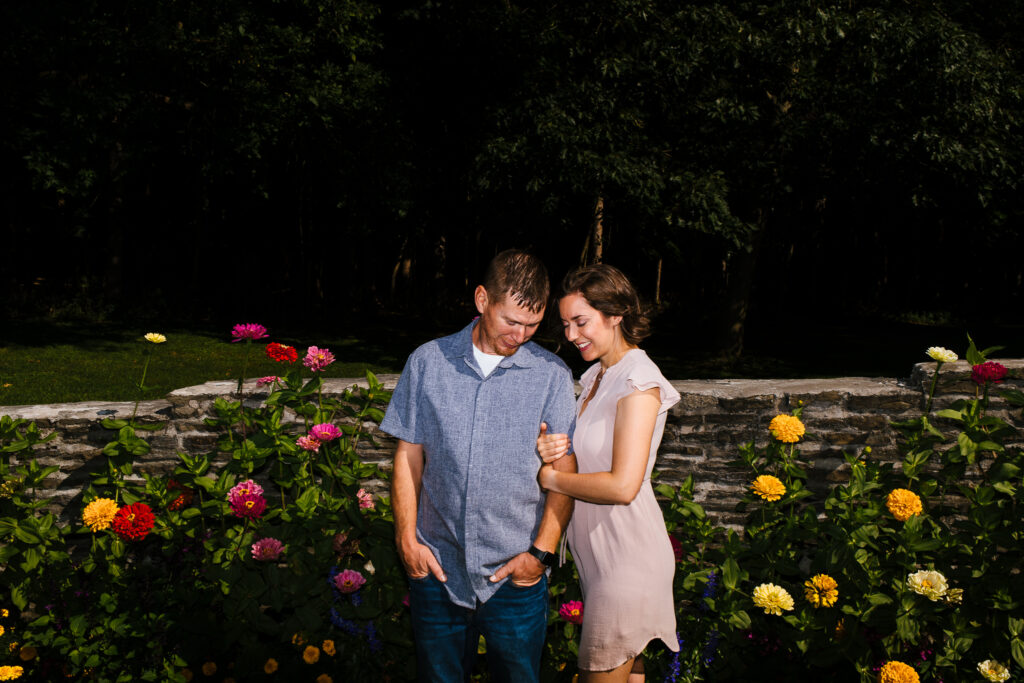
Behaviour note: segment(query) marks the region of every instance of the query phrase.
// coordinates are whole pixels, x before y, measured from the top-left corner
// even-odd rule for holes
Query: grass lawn
[[[142,399],[162,398],[172,390],[213,380],[237,379],[242,371],[246,353],[246,342],[230,343],[229,330],[220,336],[176,329],[129,329],[124,326],[40,323],[27,323],[5,331],[0,354],[0,405],[21,405],[99,400],[106,401],[133,400],[140,395],[136,384],[141,378],[146,351],[152,354]],[[322,374],[326,377],[362,377],[367,369],[376,373],[399,372],[411,347],[392,350],[380,345],[351,337],[335,337],[301,340],[272,336],[252,344],[246,377],[250,378],[283,373],[285,367],[268,359],[264,353],[265,343],[275,341],[296,346],[301,357],[308,345],[330,348],[338,360]],[[164,344],[152,344],[143,340],[142,335],[150,331],[162,332],[168,339]]]
[[[172,390],[213,380],[236,379],[243,370],[245,343],[230,343],[230,323],[214,329],[159,327],[145,328],[112,323],[63,323],[37,321],[6,324],[0,332],[0,405],[41,404],[92,400],[123,401],[136,399],[146,350],[153,353],[142,399],[161,398]],[[980,346],[1004,345],[993,358],[1024,358],[1024,324],[985,325],[981,324],[920,325],[874,319],[838,319],[830,324],[752,325],[743,357],[737,362],[724,362],[708,345],[703,327],[664,318],[655,322],[656,333],[642,345],[670,379],[835,377],[852,376],[909,377],[914,363],[927,361],[924,351],[930,345],[946,346],[963,355],[968,328]],[[288,330],[252,344],[247,378],[283,373],[283,368],[264,356],[265,342],[276,341],[297,347],[302,356],[309,345],[329,348],[338,359],[323,376],[353,378],[362,377],[367,369],[377,373],[400,372],[408,355],[422,342],[457,331],[471,319],[472,311],[462,320],[441,321],[386,316],[352,325],[360,333]],[[562,344],[560,354],[577,376],[588,366],[570,345]],[[544,327],[534,339],[552,350],[557,345],[559,329]],[[157,346],[144,341],[141,335],[151,331],[166,334],[168,341]]]

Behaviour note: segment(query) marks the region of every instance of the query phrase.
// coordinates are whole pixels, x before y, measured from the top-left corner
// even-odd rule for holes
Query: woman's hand
[[[547,491],[553,486],[553,484],[555,469],[551,464],[545,464],[540,469],[538,473],[538,481],[542,490]]]
[[[570,444],[568,434],[547,434],[547,422],[541,422],[540,431],[537,441],[537,450],[542,460],[545,464],[549,464],[561,458],[570,452]]]

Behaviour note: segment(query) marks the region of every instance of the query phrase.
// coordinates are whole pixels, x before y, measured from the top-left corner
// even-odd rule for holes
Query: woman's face
[[[566,339],[577,347],[585,361],[591,362],[599,359],[618,348],[620,335],[617,329],[621,322],[621,316],[613,316],[609,317],[592,307],[581,293],[572,293],[559,300],[559,311]]]

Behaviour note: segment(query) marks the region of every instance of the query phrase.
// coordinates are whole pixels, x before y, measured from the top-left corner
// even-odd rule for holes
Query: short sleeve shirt
[[[558,357],[529,341],[504,360],[485,377],[472,353],[473,322],[458,333],[422,345],[408,358],[380,428],[400,440],[423,445],[425,459],[417,518],[417,537],[435,553],[447,576],[446,588],[453,603],[470,608],[486,601],[502,585],[487,580],[502,564],[529,548],[539,528],[545,500],[536,479],[541,463],[535,447],[541,421],[548,422],[550,433],[571,433],[575,414],[574,387],[570,370]]]

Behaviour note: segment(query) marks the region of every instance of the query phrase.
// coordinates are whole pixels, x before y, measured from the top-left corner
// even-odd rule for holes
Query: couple
[[[422,345],[409,357],[380,428],[400,440],[393,459],[392,496],[398,551],[410,579],[410,602],[420,681],[468,682],[481,633],[485,637],[491,679],[515,683],[538,680],[548,612],[547,568],[553,565],[564,528],[583,584],[584,614],[579,659],[582,682],[644,680],[640,652],[655,638],[678,651],[672,590],[675,557],[649,480],[669,409],[680,397],[638,345],[649,329],[634,288],[620,271],[604,264],[583,268],[565,276],[557,305],[566,337],[592,365],[581,377],[582,392],[577,402],[569,369],[555,356],[529,341],[541,323],[550,291],[544,264],[526,252],[511,250],[497,254],[473,297],[480,317],[460,332]]]

